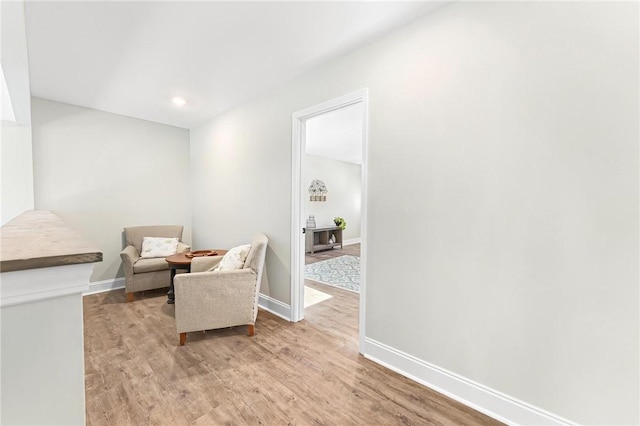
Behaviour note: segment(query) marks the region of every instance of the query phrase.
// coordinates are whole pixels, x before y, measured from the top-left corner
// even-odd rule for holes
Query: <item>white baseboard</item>
[[[361,243],[361,239],[359,236],[358,238],[348,239],[342,242],[343,246],[357,244]]]
[[[506,424],[529,425],[576,425],[573,422],[496,391],[485,386],[407,354],[369,338],[365,338],[364,353],[365,357],[419,383],[447,396]]]
[[[260,294],[258,303],[259,307],[271,313],[288,321],[291,321],[291,306],[265,295]]]
[[[259,296],[259,307],[271,313],[288,321],[291,321],[291,306],[265,295],[261,294]],[[88,295],[100,293],[125,288],[125,278],[117,278],[115,279],[94,282],[90,282],[88,290],[83,293],[83,295]]]
[[[125,287],[125,278],[116,278],[114,279],[92,282],[89,283],[88,290],[83,293],[83,295],[88,295],[95,294],[118,289],[121,289]]]

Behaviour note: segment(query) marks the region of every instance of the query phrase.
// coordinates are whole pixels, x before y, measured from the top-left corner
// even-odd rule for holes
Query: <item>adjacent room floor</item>
[[[359,313],[359,294],[354,293],[305,279],[305,286],[329,294],[332,298],[312,306],[305,308],[305,321],[317,327],[321,330],[325,330],[342,337],[346,340],[352,342],[357,353]],[[307,253],[305,257],[305,265],[345,255],[360,256],[360,244],[346,246],[341,250],[335,249],[317,252],[313,254]]]
[[[180,348],[174,322],[174,306],[166,304],[166,289],[139,294],[136,301],[127,304],[123,289],[84,297],[86,395],[87,425],[130,425],[305,424],[500,424],[494,420],[370,361],[358,354],[358,294],[307,281],[310,286],[332,295],[330,299],[306,309],[306,319],[298,323],[291,323],[262,310],[258,314],[255,337],[247,337],[246,326],[188,334],[187,345]],[[351,254],[346,250],[359,250],[359,246],[347,246],[342,254]]]

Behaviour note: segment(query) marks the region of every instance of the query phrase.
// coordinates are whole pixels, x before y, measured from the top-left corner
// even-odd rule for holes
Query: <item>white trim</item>
[[[301,174],[305,151],[305,122],[312,117],[344,107],[361,102],[363,103],[363,129],[362,152],[363,156],[362,171],[361,245],[361,277],[360,294],[359,345],[361,353],[364,346],[365,322],[366,255],[367,213],[368,127],[369,108],[368,89],[365,88],[302,110],[292,114],[292,170],[291,225],[291,320],[295,322],[304,319],[304,292],[303,288],[304,278],[304,242],[302,236],[302,193]]]
[[[304,282],[303,270],[304,260],[304,253],[300,253],[303,242],[302,235],[302,218],[301,171],[302,155],[305,151],[304,142],[305,125],[300,113],[294,113],[292,117],[292,189],[291,222],[292,226],[291,231],[291,300],[291,310],[290,314],[291,321],[296,322],[303,319],[303,314],[304,304],[302,304],[302,312],[299,303],[295,303],[303,296],[301,288]]]
[[[259,293],[259,301],[258,303],[259,307],[275,315],[288,321],[291,321],[291,306],[284,303],[280,301],[265,295]]]
[[[506,424],[529,425],[576,425],[576,423],[504,394],[447,370],[424,361],[372,339],[366,337],[363,354],[365,357],[402,375],[447,396]]]
[[[265,295],[261,294],[259,296],[259,307],[271,313],[288,321],[291,321],[291,306]],[[82,294],[85,296],[110,291],[122,289],[125,287],[125,278],[116,278],[114,279],[99,281],[90,283],[88,289]]]
[[[306,120],[315,116],[319,115],[354,104],[364,101],[368,96],[368,89],[365,88],[324,102],[294,113],[292,118],[297,119]]]
[[[259,307],[271,313],[288,321],[291,321],[291,306],[265,295],[261,294],[259,296]],[[117,278],[113,279],[100,281],[90,283],[88,289],[83,294],[84,296],[121,289],[125,287],[125,278]]]
[[[84,296],[94,294],[115,290],[121,289],[125,287],[125,278],[116,278],[107,280],[93,282],[89,283],[88,289],[83,293]]]
[[[368,230],[368,163],[369,119],[369,94],[367,88],[362,94],[363,110],[362,135],[362,165],[361,202],[361,236],[360,259],[360,290],[359,313],[359,352],[364,353],[366,330],[366,306],[367,274]]]
[[[82,293],[87,289],[93,266],[92,262],[91,263],[77,264],[7,272],[1,273],[2,289],[0,296],[0,307],[6,307],[35,302],[52,298]]]
[[[358,238],[354,238],[343,241],[342,245],[344,246],[357,244],[361,243],[362,240],[359,236]]]

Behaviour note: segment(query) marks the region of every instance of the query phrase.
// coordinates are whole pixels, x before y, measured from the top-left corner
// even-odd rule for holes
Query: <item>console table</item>
[[[310,228],[305,228],[305,252],[314,254],[316,251],[330,249],[339,246],[342,250],[343,235],[342,230],[337,226],[331,226],[333,227]],[[333,234],[336,241],[333,243],[328,242]]]

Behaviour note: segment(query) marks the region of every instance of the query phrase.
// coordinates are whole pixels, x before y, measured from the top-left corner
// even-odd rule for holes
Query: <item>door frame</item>
[[[362,161],[361,207],[360,301],[359,318],[359,349],[361,353],[364,348],[365,327],[366,265],[367,241],[368,157],[368,131],[369,97],[368,89],[365,88],[296,112],[292,114],[292,178],[291,209],[292,213],[291,230],[291,321],[296,322],[304,319],[304,272],[305,258],[304,241],[302,229],[306,224],[303,217],[303,206],[302,201],[306,195],[306,189],[302,182],[302,169],[306,152],[306,120],[343,107],[362,102],[363,106],[362,128]]]

